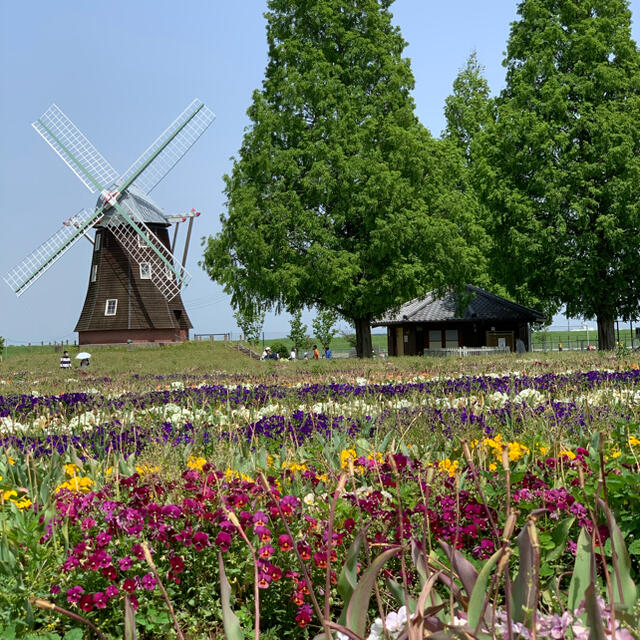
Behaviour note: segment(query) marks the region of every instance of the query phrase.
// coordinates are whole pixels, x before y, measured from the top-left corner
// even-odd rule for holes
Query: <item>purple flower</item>
[[[78,603],[84,591],[83,586],[77,585],[68,589],[67,590],[67,601],[71,603]]]
[[[197,531],[193,536],[192,541],[193,545],[196,550],[200,551],[209,545],[209,538],[207,533],[202,531]]]
[[[99,532],[96,537],[96,543],[98,546],[103,547],[107,545],[110,541],[112,536],[108,533],[104,532]]]
[[[145,589],[150,591],[154,589],[157,583],[157,582],[153,574],[150,571],[141,578],[142,585]]]

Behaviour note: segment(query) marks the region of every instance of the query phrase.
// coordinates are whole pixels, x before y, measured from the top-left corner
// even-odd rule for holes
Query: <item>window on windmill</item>
[[[94,251],[99,251],[101,247],[101,234],[98,232],[95,237]]]
[[[105,316],[114,316],[116,315],[118,299],[107,299],[105,307]]]
[[[92,266],[91,277],[91,282],[95,282],[97,278],[97,274],[98,266],[97,264]]]
[[[143,248],[145,248],[149,246],[147,239],[147,238],[140,235],[137,235],[137,243],[138,247]]]
[[[151,277],[151,267],[150,263],[146,262],[141,262],[139,265],[140,274],[140,278],[143,279],[150,279]]]

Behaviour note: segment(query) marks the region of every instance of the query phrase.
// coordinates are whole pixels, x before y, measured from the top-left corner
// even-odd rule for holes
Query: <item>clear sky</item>
[[[217,115],[215,123],[152,195],[167,213],[198,209],[203,213],[197,220],[187,266],[194,278],[182,296],[197,333],[237,331],[228,298],[197,265],[202,250],[197,239],[219,231],[219,215],[224,209],[223,180],[240,145],[252,91],[261,85],[266,62],[265,1],[228,2],[219,0],[66,0],[54,3],[37,0],[30,2],[0,2],[0,119],[3,129],[0,139],[0,276],[60,228],[62,220],[95,204],[95,199],[29,125],[55,101],[117,170],[124,171],[194,98],[202,99]],[[511,22],[516,18],[517,0],[448,0],[397,0],[391,9],[406,41],[416,82],[415,97],[418,118],[437,136],[444,126],[443,105],[457,73],[475,48],[494,94],[502,88],[504,80],[502,60]],[[19,298],[0,280],[0,333],[10,344],[75,339],[74,327],[80,313],[89,278],[91,245],[83,240]],[[266,335],[286,334],[290,317],[270,315],[265,320]],[[640,13],[640,0],[631,0],[633,13]],[[304,318],[309,325],[314,312],[305,312]],[[634,25],[634,37],[638,40],[640,32]]]

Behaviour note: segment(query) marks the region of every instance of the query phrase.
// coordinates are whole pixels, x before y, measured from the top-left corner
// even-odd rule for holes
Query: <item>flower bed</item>
[[[333,637],[379,637],[383,629],[445,629],[454,623],[479,636],[492,625],[505,637],[527,636],[535,626],[539,637],[580,637],[580,624],[588,631],[595,605],[618,635],[633,631],[632,603],[615,597],[610,583],[637,580],[640,551],[637,484],[640,467],[640,372],[632,369],[530,374],[518,373],[445,377],[425,373],[400,380],[343,379],[272,383],[222,376],[91,380],[92,388],[64,394],[6,394],[0,398],[2,521],[0,596],[0,631],[20,637],[35,628],[55,639],[91,623],[107,638],[121,637],[133,618],[140,638],[222,635],[235,639],[233,627],[260,628],[265,638],[313,637],[331,620]],[[514,612],[509,582],[517,583],[524,566],[537,567],[535,607]],[[495,577],[494,592],[474,627],[472,587],[484,566]],[[570,578],[587,553],[585,539],[592,542],[593,575],[578,589]],[[429,603],[422,617],[415,615],[421,592]],[[607,597],[601,602],[587,592],[591,582]],[[409,602],[403,616],[388,617]]]

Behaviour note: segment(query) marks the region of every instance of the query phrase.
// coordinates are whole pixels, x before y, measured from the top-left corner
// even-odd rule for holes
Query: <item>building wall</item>
[[[117,330],[95,331],[79,331],[79,345],[104,344],[124,344],[130,341],[134,343],[139,342],[183,342],[188,340],[188,330],[184,329],[140,329],[136,330]]]
[[[528,323],[521,323],[496,320],[484,322],[432,323],[397,325],[391,325],[387,327],[388,355],[398,355],[399,350],[397,342],[400,332],[397,328],[402,327],[402,335],[407,338],[404,342],[404,355],[421,355],[423,350],[435,348],[429,341],[430,331],[440,331],[440,342],[437,348],[446,348],[446,330],[458,330],[458,336],[457,347],[471,347],[469,348],[487,346],[487,332],[502,333],[513,333],[511,344],[514,351],[515,343],[518,337],[523,340],[528,351]]]

